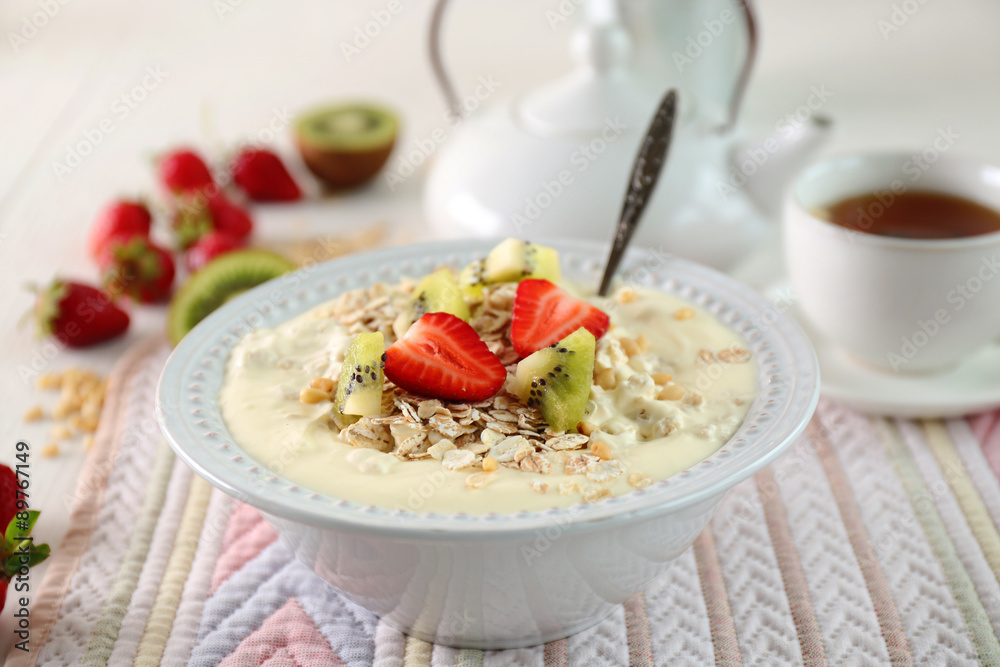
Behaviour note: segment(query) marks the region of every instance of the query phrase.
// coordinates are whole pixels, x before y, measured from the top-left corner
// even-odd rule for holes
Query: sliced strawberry
[[[112,203],[102,211],[90,230],[88,237],[88,252],[95,260],[99,257],[106,244],[114,237],[131,236],[149,237],[151,222],[151,216],[147,207],[141,202],[120,200]]]
[[[516,293],[512,312],[511,341],[518,354],[523,358],[562,339],[582,326],[599,339],[606,333],[609,325],[609,316],[594,306],[573,296],[548,280],[538,279],[528,279],[520,282]]]
[[[121,335],[129,326],[129,315],[112,303],[108,295],[95,287],[79,283],[56,279],[49,287],[38,291],[34,312],[38,335],[52,335],[69,347],[86,347]]]
[[[200,239],[185,251],[184,258],[186,269],[192,273],[198,270],[217,256],[227,253],[245,246],[245,239],[216,231],[213,231]]]
[[[442,312],[426,313],[411,326],[402,337],[386,350],[384,371],[386,376],[401,388],[418,395],[449,400],[476,401],[491,397],[500,390],[506,380],[506,370],[499,360],[489,349],[470,325],[454,315]]]
[[[279,157],[271,151],[264,149],[244,148],[237,156],[230,167],[234,182],[254,201],[294,201],[300,199],[302,195],[301,190],[289,173]]]
[[[171,253],[147,239],[146,238],[113,239],[105,248],[99,261],[103,273],[102,278],[105,288],[113,298],[121,294],[126,294],[137,302],[148,303],[168,300],[175,275],[176,269]]]
[[[215,185],[211,173],[204,160],[192,150],[185,148],[181,148],[169,152],[160,158],[157,165],[158,176],[162,184],[171,192],[175,194],[182,194],[205,190]]]

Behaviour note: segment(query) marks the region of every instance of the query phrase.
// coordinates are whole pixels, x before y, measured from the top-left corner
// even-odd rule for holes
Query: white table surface
[[[86,351],[60,351],[50,360],[28,330],[14,326],[32,298],[20,288],[25,281],[46,282],[55,274],[95,280],[95,270],[83,252],[84,235],[97,210],[112,197],[154,192],[150,161],[156,152],[185,141],[218,153],[264,128],[276,113],[293,112],[315,102],[358,97],[382,100],[401,110],[406,124],[399,144],[405,148],[443,124],[443,107],[424,55],[430,0],[402,1],[403,11],[348,64],[339,46],[389,0],[270,2],[262,0],[178,0],[160,3],[125,0],[6,0],[0,4],[0,120],[0,310],[8,320],[0,347],[0,460],[11,463],[18,438],[32,443],[32,506],[43,511],[36,538],[57,546],[66,528],[68,510],[62,498],[73,489],[86,455],[78,443],[63,443],[60,457],[43,460],[39,449],[49,441],[47,423],[23,424],[21,414],[36,402],[51,406],[56,396],[39,391],[18,372],[35,361],[51,371],[78,364],[107,372],[127,346],[163,328],[163,308],[133,308],[133,325],[124,339]],[[833,94],[822,110],[837,126],[827,153],[877,148],[925,148],[940,128],[951,128],[960,136],[954,151],[1000,163],[1000,4],[989,0],[896,0],[918,10],[885,39],[878,22],[892,19],[893,3],[886,0],[761,0],[758,5],[763,45],[742,121],[750,132],[768,130],[807,99],[812,86],[823,86]],[[555,76],[568,68],[567,27],[550,28],[544,13],[560,6],[558,0],[455,0],[449,19],[446,44],[459,87],[490,73],[511,92]],[[257,209],[258,228],[265,239],[307,232],[334,234],[361,224],[388,221],[399,240],[425,236],[420,204],[422,173],[392,192],[382,183],[334,202]],[[114,128],[76,169],[60,178],[53,165],[108,117]],[[148,68],[166,75],[125,118],[115,100],[141,82]],[[15,50],[11,38],[46,5],[54,15]],[[12,627],[9,604],[0,623],[0,652],[6,652]],[[278,148],[291,152],[287,134],[279,135]],[[32,573],[36,587],[44,572],[44,564]]]

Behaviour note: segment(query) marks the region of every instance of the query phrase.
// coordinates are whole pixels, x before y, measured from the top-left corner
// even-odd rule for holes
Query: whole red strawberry
[[[184,251],[213,229],[212,217],[208,207],[208,197],[202,193],[178,196],[175,201],[175,206],[171,218],[171,225],[177,248]]]
[[[213,178],[204,160],[192,150],[187,148],[180,148],[169,152],[160,157],[157,168],[160,181],[169,191],[175,194],[182,194],[201,191],[214,186]]]
[[[213,231],[203,237],[186,251],[184,255],[185,265],[189,272],[193,273],[218,256],[245,246],[244,239],[217,231]]]
[[[118,336],[125,332],[129,325],[129,315],[112,303],[106,293],[95,287],[81,283],[61,280],[57,278],[50,286],[37,292],[34,316],[38,335],[52,335],[67,346],[77,348],[96,344]]]
[[[116,200],[104,208],[91,228],[88,237],[88,251],[92,258],[97,259],[108,241],[116,237],[148,237],[151,224],[151,216],[149,210],[141,201]]]
[[[113,298],[123,293],[140,303],[151,303],[164,301],[169,298],[176,271],[174,261],[170,252],[145,238],[134,237],[130,239],[112,239],[105,248],[99,261],[103,271],[102,280],[105,288]]]
[[[237,156],[230,168],[234,181],[253,201],[294,201],[300,199],[302,195],[301,190],[289,173],[279,157],[271,151],[264,149],[245,148]]]
[[[238,238],[245,238],[251,234],[253,227],[253,222],[245,209],[232,202],[220,193],[208,198],[208,207],[212,228],[216,231]]]
[[[40,512],[28,510],[28,496],[19,494],[20,486],[16,473],[9,467],[0,463],[0,529],[4,530],[0,538],[0,611],[4,606],[9,582],[19,575],[23,576],[23,568],[30,567],[43,561],[49,556],[50,550],[48,544],[36,544],[29,538]],[[27,452],[25,443],[17,443],[19,457]]]

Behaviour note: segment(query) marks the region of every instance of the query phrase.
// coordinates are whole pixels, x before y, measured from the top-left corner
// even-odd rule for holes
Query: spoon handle
[[[599,296],[606,296],[614,274],[618,267],[633,233],[652,194],[666,158],[672,135],[676,112],[677,90],[671,89],[663,98],[642,141],[639,153],[635,161],[612,246],[598,292]]]

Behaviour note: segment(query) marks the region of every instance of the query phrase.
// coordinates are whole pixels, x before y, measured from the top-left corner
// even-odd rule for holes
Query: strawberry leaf
[[[15,545],[31,534],[31,532],[40,514],[38,510],[30,510],[23,512],[18,512],[10,521],[4,533],[4,546],[8,554],[15,546]],[[21,517],[24,513],[28,517]]]

